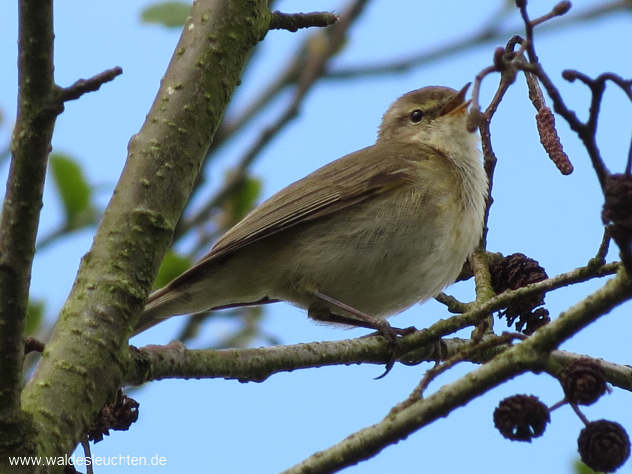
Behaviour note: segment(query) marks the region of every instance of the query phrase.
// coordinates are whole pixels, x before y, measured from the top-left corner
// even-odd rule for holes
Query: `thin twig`
[[[295,33],[298,29],[312,27],[326,27],[335,23],[339,19],[334,13],[324,12],[299,13],[291,14],[287,14],[277,11],[271,13],[270,29],[284,29]]]
[[[59,99],[63,102],[77,99],[86,93],[96,91],[105,83],[111,81],[123,72],[121,67],[118,66],[104,71],[88,79],[80,79],[78,80],[70,86],[59,89]]]
[[[84,458],[91,461],[91,451],[89,442],[87,437],[83,437],[81,441],[81,445],[84,452]],[[94,474],[92,462],[86,462],[86,474]]]
[[[42,353],[45,347],[44,343],[40,341],[33,337],[28,337],[24,338],[24,354],[27,354],[31,352],[37,352]]]
[[[466,360],[471,357],[474,352],[481,352],[489,348],[507,344],[517,337],[524,339],[524,335],[513,333],[505,333],[499,336],[493,336],[484,341],[472,340],[457,353],[444,362],[433,367],[427,370],[419,384],[413,391],[409,399],[413,401],[420,397],[423,397],[423,393],[431,382],[438,376],[453,367],[457,364]]]
[[[631,81],[626,81],[621,78],[610,73],[603,74],[593,81],[577,71],[565,70],[562,75],[567,80],[573,82],[576,78],[589,85],[592,95],[589,116],[588,120],[584,123],[577,117],[576,113],[567,107],[558,90],[539,63],[524,63],[517,66],[524,71],[534,73],[547,91],[553,102],[555,112],[562,116],[577,134],[587,150],[602,189],[605,190],[606,182],[609,172],[602,158],[596,143],[596,129],[601,101],[607,80],[611,80],[621,86],[628,96],[632,97],[630,87]]]
[[[595,256],[588,262],[588,266],[593,266],[597,267],[605,264],[605,258],[608,252],[611,236],[609,231],[606,226],[603,233],[602,240],[598,249]]]
[[[467,312],[473,305],[470,303],[465,303],[458,300],[454,297],[443,292],[440,292],[435,298],[436,301],[443,304],[447,307],[448,311],[455,314],[459,314]]]
[[[515,2],[519,9],[525,27],[525,31],[526,41],[521,45],[525,48],[530,62],[534,63],[538,63],[538,57],[535,50],[533,39],[534,23],[530,21],[527,9],[527,0],[520,0]]]
[[[629,149],[628,152],[628,156],[625,171],[626,176],[632,176],[632,136],[631,136]]]
[[[548,13],[538,18],[531,21],[531,23],[534,27],[555,17],[560,16],[566,14],[570,10],[571,6],[571,1],[561,1]]]
[[[467,124],[468,131],[473,132],[479,126],[481,113],[479,104],[480,88],[483,79],[488,75],[498,70],[496,66],[490,66],[484,69],[477,74],[473,83],[472,93],[471,95],[472,99],[470,110],[468,116],[468,126]]]
[[[478,126],[481,138],[485,169],[488,179],[488,200],[485,212],[482,245],[485,246],[487,235],[487,224],[493,199],[492,193],[494,173],[497,160],[491,141],[491,120],[510,85],[514,83],[523,50],[527,50],[528,57],[538,59],[532,44],[534,25],[565,13],[570,6],[565,2],[561,2],[550,13],[530,23],[526,9],[526,2],[518,2],[520,10],[525,22],[527,33],[527,42],[515,34],[507,43],[505,49],[497,48],[494,53],[494,64],[482,70],[475,78],[472,96],[472,107],[468,120],[468,130]],[[549,126],[542,129],[543,144],[558,167],[567,175],[572,169],[572,165],[562,150],[556,133],[550,133],[551,125],[549,121]],[[501,73],[500,83],[493,98],[484,113],[480,113],[479,96],[480,84],[485,77],[495,71]],[[535,105],[543,107],[543,98],[539,88],[530,86],[530,94]],[[514,52],[514,46],[520,44],[520,51]]]
[[[488,180],[488,196],[484,219],[484,229],[481,244],[484,248],[486,244],[489,214],[493,200],[492,192],[493,188],[494,173],[497,160],[491,141],[491,120],[510,85],[515,81],[517,70],[515,61],[521,53],[512,51],[516,44],[523,44],[522,38],[516,35],[509,40],[504,48],[497,48],[494,53],[493,66],[489,66],[481,71],[475,78],[472,96],[472,108],[468,117],[467,129],[472,130],[478,125],[480,135],[484,160],[484,166]],[[501,72],[500,82],[493,97],[483,114],[480,110],[479,97],[480,85],[483,79],[493,72]]]
[[[493,190],[494,174],[497,161],[497,158],[493,149],[491,138],[491,120],[497,108],[509,87],[513,83],[515,76],[510,70],[503,70],[501,74],[499,85],[490,103],[483,114],[481,114],[478,121],[479,130],[484,161],[484,167],[488,180],[488,195],[484,218],[484,227],[482,239],[482,245],[486,246],[489,216],[492,205],[494,201],[492,192]]]
[[[549,412],[551,412],[563,406],[568,403],[567,399],[565,398],[564,398],[550,407],[549,408]]]
[[[589,420],[586,417],[581,411],[577,405],[577,404],[569,402],[569,404],[580,419],[586,426],[589,424]]]

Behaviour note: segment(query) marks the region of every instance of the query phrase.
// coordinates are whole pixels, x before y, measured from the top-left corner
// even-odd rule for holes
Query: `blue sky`
[[[376,365],[322,368],[277,375],[260,384],[219,380],[154,382],[132,394],[141,404],[139,421],[127,432],[115,432],[93,447],[93,455],[166,456],[165,468],[128,468],[129,472],[182,472],[202,467],[205,471],[227,473],[279,471],[381,419],[394,404],[407,397],[428,366],[406,367],[397,365],[385,380],[373,380],[382,370]],[[104,206],[125,162],[127,141],[140,129],[180,33],[139,22],[139,12],[149,2],[116,0],[111,2],[55,2],[55,61],[57,82],[64,86],[118,64],[125,73],[99,91],[69,103],[58,121],[52,146],[81,160],[90,181],[98,185],[98,199]],[[560,176],[541,149],[523,79],[519,78],[498,111],[492,130],[498,163],[490,222],[489,249],[505,253],[522,252],[539,261],[551,276],[585,264],[601,242],[601,194],[588,158],[576,137],[558,117],[558,131],[576,170],[571,176]],[[264,179],[264,198],[329,161],[374,142],[381,115],[400,94],[429,84],[460,87],[491,62],[497,41],[403,73],[353,80],[321,82],[309,93],[296,120],[273,140],[251,169]],[[556,410],[544,436],[530,444],[506,442],[493,428],[492,413],[499,400],[515,393],[535,394],[550,406],[563,397],[558,384],[548,376],[529,374],[506,383],[364,463],[344,470],[349,473],[416,472],[460,472],[493,473],[570,472],[581,423],[568,407]],[[391,60],[430,48],[473,31],[497,8],[497,1],[387,2],[374,0],[352,30],[349,43],[334,62],[333,68]],[[592,76],[608,70],[632,78],[632,64],[620,50],[632,35],[631,17],[620,15],[535,36],[542,63],[580,117],[585,117],[589,98],[586,87],[561,80],[560,71],[574,67]],[[92,243],[92,229],[74,235],[36,255],[31,294],[47,301],[48,316],[54,319],[70,289],[80,259]],[[607,314],[561,348],[630,365],[629,339],[631,303]],[[229,115],[244,106],[275,74],[306,32],[273,31],[268,34],[254,63],[239,88]],[[263,328],[286,344],[357,337],[366,332],[315,325],[298,309],[281,303],[267,309]],[[600,123],[599,144],[609,168],[622,171],[629,144],[632,107],[620,92],[609,86]],[[0,21],[0,106],[5,120],[0,131],[0,148],[8,139],[9,125],[15,118],[17,13],[15,2],[9,2]],[[207,171],[209,187],[198,199],[202,201],[255,139],[260,128],[273,121],[291,96],[286,93],[222,150],[214,168]],[[585,411],[589,419],[611,418],[632,430],[628,393],[616,390]],[[414,307],[391,320],[394,325],[424,327],[448,315],[441,305],[431,302]],[[603,282],[590,282],[547,295],[547,307],[553,317]],[[47,183],[40,232],[44,236],[59,224],[62,210],[51,183]],[[167,343],[183,322],[175,318],[136,338],[134,344]],[[341,10],[342,1],[279,1],[276,7],[284,11]],[[204,341],[212,340],[231,328],[230,320],[221,319],[204,329]],[[449,287],[448,292],[464,300],[473,297],[472,281]],[[431,384],[430,391],[473,368],[465,363]],[[555,2],[530,1],[532,18],[547,11]],[[483,83],[483,100],[489,98],[497,83],[496,75]],[[575,1],[573,9],[580,10],[595,2]],[[520,26],[515,12],[509,24]],[[8,167],[5,161],[0,170],[5,179]],[[616,250],[610,252],[609,261],[617,258]],[[97,472],[116,472],[105,467]]]

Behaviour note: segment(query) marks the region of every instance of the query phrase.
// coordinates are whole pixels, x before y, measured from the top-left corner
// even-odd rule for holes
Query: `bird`
[[[386,318],[435,296],[456,279],[467,259],[479,243],[483,230],[488,181],[481,162],[477,135],[467,130],[466,123],[469,100],[464,99],[469,83],[459,90],[441,86],[424,87],[402,95],[384,112],[375,144],[346,155],[320,168],[276,193],[255,208],[217,240],[204,257],[165,286],[151,293],[133,330],[135,335],[172,316],[220,309],[285,301],[306,310],[309,317],[320,322],[371,328],[392,339],[395,333]]]

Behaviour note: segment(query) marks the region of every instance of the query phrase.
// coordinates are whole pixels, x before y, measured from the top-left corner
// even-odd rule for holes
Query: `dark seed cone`
[[[516,253],[505,257],[497,263],[490,265],[491,283],[495,292],[499,294],[509,289],[513,290],[544,280],[549,277],[536,260],[527,257],[521,253]],[[511,326],[518,317],[515,327],[517,330],[529,335],[537,329],[550,321],[548,309],[538,307],[544,305],[544,293],[533,294],[511,302],[506,309],[499,312],[499,316],[507,318],[507,325]]]
[[[88,440],[98,442],[102,440],[104,435],[109,435],[109,429],[124,431],[128,429],[138,418],[138,411],[139,403],[132,398],[128,397],[119,390],[114,402],[105,404],[94,423],[88,432]]]
[[[606,389],[606,383],[603,371],[601,367],[593,361],[589,359],[579,359],[572,364],[561,374],[560,379],[566,398],[569,402],[582,405],[591,405],[605,393]]]
[[[578,439],[578,450],[582,460],[587,466],[596,471],[603,472],[612,472],[619,468],[628,459],[630,452],[630,442],[627,434],[623,427],[618,423],[605,420],[600,420],[589,423],[581,432]]]
[[[541,402],[536,396],[516,395],[502,400],[494,412],[494,422],[495,426],[501,433],[505,437],[512,440],[531,442],[532,438],[538,437],[542,435],[545,429],[546,425],[550,420],[548,407]]]

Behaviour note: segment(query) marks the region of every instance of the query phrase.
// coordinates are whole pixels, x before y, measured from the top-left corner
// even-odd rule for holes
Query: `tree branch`
[[[338,19],[337,15],[327,12],[320,12],[304,13],[286,14],[278,11],[274,11],[271,16],[269,29],[284,29],[295,33],[298,29],[312,27],[326,27],[335,23]]]
[[[59,89],[59,99],[64,102],[77,99],[87,92],[92,92],[96,91],[105,83],[111,81],[123,72],[121,67],[115,67],[104,71],[88,79],[80,79],[75,82],[71,86]]]
[[[38,454],[56,456],[70,452],[82,437],[93,417],[120,386],[127,361],[127,341],[191,188],[214,133],[252,47],[263,37],[268,28],[270,16],[265,0],[199,0],[194,4],[154,103],[140,132],[130,141],[126,166],[94,239],[90,252],[83,258],[75,283],[34,375],[24,390],[22,400],[24,409],[29,411],[38,427]]]
[[[22,365],[24,353],[23,333],[37,229],[42,201],[42,195],[48,154],[51,146],[51,139],[56,117],[61,110],[53,100],[55,88],[53,74],[53,29],[52,2],[36,2],[21,0],[19,4],[18,112],[11,145],[12,158],[2,210],[0,233],[0,346],[2,350],[0,361],[0,422],[3,432],[15,434],[14,430],[19,429],[20,392],[22,384]],[[1,452],[23,452],[25,439],[19,436],[2,436]],[[4,455],[0,467],[7,461]]]
[[[458,300],[454,297],[443,292],[440,292],[435,298],[435,300],[442,304],[444,304],[450,313],[459,314],[464,313],[472,307],[472,303],[468,303],[462,302]]]
[[[298,465],[285,471],[287,473],[332,472],[359,462],[373,456],[390,444],[394,444],[416,431],[466,403],[504,381],[527,370],[539,370],[545,365],[552,347],[561,343],[569,336],[629,297],[632,292],[632,283],[624,272],[620,272],[615,279],[611,280],[593,294],[570,309],[553,322],[539,330],[526,340],[508,349],[500,356],[483,365],[466,376],[446,385],[427,398],[422,398],[415,392],[407,399],[391,410],[381,422],[352,434],[344,440],[328,449],[316,453]]]
[[[510,85],[514,82],[515,74],[510,68],[504,68],[501,60],[504,50],[500,48],[495,51],[494,59],[496,64],[485,69],[476,76],[472,92],[472,106],[468,118],[468,128],[473,132],[478,125],[481,141],[481,146],[483,154],[483,162],[488,181],[488,188],[487,201],[485,210],[483,235],[481,239],[481,244],[484,249],[487,241],[488,223],[491,207],[494,201],[492,190],[493,192],[494,175],[497,159],[491,141],[491,120]],[[480,84],[485,76],[500,69],[501,75],[499,84],[493,98],[483,114],[481,113],[479,103],[479,92]]]
[[[125,383],[134,385],[165,378],[216,378],[237,379],[241,381],[262,381],[275,373],[329,365],[367,363],[383,364],[392,354],[392,347],[379,336],[332,342],[319,342],[294,346],[262,348],[258,349],[188,350],[180,343],[173,343],[167,346],[147,346],[131,352],[131,360],[126,372]],[[515,299],[613,273],[621,266],[617,262],[596,268],[592,266],[582,267],[546,280],[495,296],[481,304],[474,303],[469,311],[458,316],[441,320],[427,328],[401,338],[398,342],[400,360],[408,365],[436,359],[436,341],[465,327],[472,326]],[[439,355],[449,357],[461,346],[448,345],[446,352]]]

